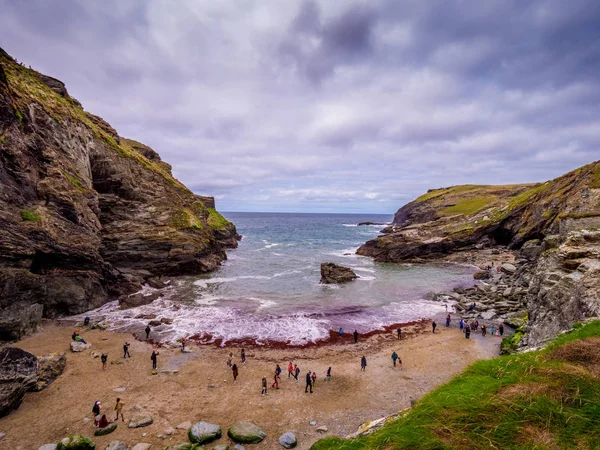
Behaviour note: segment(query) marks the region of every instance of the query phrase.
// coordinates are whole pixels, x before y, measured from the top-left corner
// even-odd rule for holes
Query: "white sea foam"
[[[365,281],[371,281],[376,280],[376,277],[372,276],[362,276],[362,275],[356,280]]]
[[[373,273],[375,273],[375,269],[370,268],[360,267],[351,266],[352,270],[357,271]]]

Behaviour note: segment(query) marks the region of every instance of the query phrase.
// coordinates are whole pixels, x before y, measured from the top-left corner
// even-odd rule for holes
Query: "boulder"
[[[152,416],[148,415],[139,415],[134,417],[130,420],[130,421],[128,425],[129,428],[138,428],[148,426],[152,424],[153,422]]]
[[[38,359],[39,372],[37,381],[33,391],[41,391],[47,387],[63,372],[66,365],[66,354],[62,352],[60,353],[53,353],[46,356],[40,357]]]
[[[198,444],[186,443],[179,443],[170,446],[163,450],[206,450],[206,447],[202,445]]]
[[[161,296],[159,292],[155,292],[148,295],[143,295],[139,293],[133,294],[126,296],[121,296],[119,299],[120,308],[125,309],[132,308],[149,304]]]
[[[242,444],[256,444],[262,441],[267,435],[262,429],[255,425],[249,422],[240,422],[231,426],[228,430],[228,435],[234,442]]]
[[[474,273],[472,277],[476,280],[485,280],[490,278],[491,276],[490,271],[486,270],[482,270],[484,271],[479,271]]]
[[[170,318],[161,318],[160,321],[163,324],[169,324],[169,325],[173,323],[174,319]]]
[[[229,450],[229,446],[224,444],[221,444],[214,446],[212,450]]]
[[[167,286],[166,285],[165,283],[158,278],[154,277],[149,277],[146,281],[149,286],[156,289],[162,289]]]
[[[95,436],[103,436],[111,433],[117,428],[117,424],[116,423],[112,423],[107,426],[108,427],[97,429],[94,433]]]
[[[280,436],[279,441],[278,441],[280,445],[287,449],[289,449],[293,448],[297,446],[297,440],[295,434],[291,432],[287,432]]]
[[[349,268],[338,265],[334,263],[321,263],[321,278],[320,282],[325,284],[336,283],[341,283],[351,281],[359,277]]]
[[[40,450],[55,450],[57,449],[57,445],[55,444],[44,444],[37,449]],[[123,449],[121,450],[125,450],[127,449]]]
[[[77,434],[72,434],[67,437],[62,439],[57,445],[57,450],[94,450],[96,447],[95,443],[88,437],[83,435]]]
[[[145,443],[138,443],[131,449],[134,450],[148,450],[151,448],[151,444]]]
[[[181,430],[189,430],[192,426],[191,422],[190,421],[186,421],[176,426],[176,429]]]
[[[105,448],[105,450],[127,450],[126,444],[120,441],[111,441]]]
[[[516,272],[517,270],[516,266],[512,265],[514,264],[507,263],[505,263],[500,266],[501,271],[508,274],[512,274]]]
[[[21,349],[12,347],[6,347],[0,351],[0,417],[7,415],[11,411],[18,408],[26,391],[32,390],[35,386],[38,378],[39,368],[38,359],[33,355]]]
[[[189,442],[201,444],[211,442],[215,440],[220,438],[222,435],[221,426],[204,422],[201,421],[194,424],[190,429],[188,433]]]
[[[71,341],[70,348],[72,352],[82,352],[91,347],[91,343],[86,343],[79,341]]]

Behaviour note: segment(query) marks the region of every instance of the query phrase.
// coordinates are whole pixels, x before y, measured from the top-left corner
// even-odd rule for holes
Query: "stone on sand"
[[[126,444],[120,441],[111,441],[105,448],[105,450],[127,450]]]
[[[72,352],[82,352],[91,347],[91,343],[86,343],[79,341],[72,341],[70,344],[70,348]]]
[[[148,415],[140,415],[133,417],[130,421],[128,427],[131,428],[135,428],[144,427],[152,424],[153,422],[152,416]]]
[[[262,429],[255,425],[249,422],[240,422],[232,425],[228,430],[228,435],[234,442],[242,444],[256,444],[262,441],[267,435]]]
[[[222,435],[221,427],[219,425],[207,423],[202,421],[194,424],[190,429],[188,433],[189,442],[201,444],[211,442],[221,437]]]
[[[295,435],[291,432],[287,432],[280,436],[279,440],[279,444],[284,447],[284,448],[289,449],[293,448],[297,446],[297,440]]]
[[[72,434],[67,437],[63,438],[57,445],[57,450],[95,450],[96,446],[95,444],[89,437],[78,434]]]

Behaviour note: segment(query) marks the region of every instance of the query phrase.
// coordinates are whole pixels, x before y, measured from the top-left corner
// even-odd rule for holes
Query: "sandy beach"
[[[249,420],[262,427],[269,435],[262,443],[250,447],[260,449],[281,448],[276,441],[286,431],[296,432],[300,449],[305,449],[324,435],[348,435],[366,421],[394,413],[409,406],[409,396],[418,397],[449,379],[477,359],[493,357],[497,354],[499,339],[474,335],[469,341],[455,328],[439,327],[433,335],[428,322],[405,327],[401,342],[392,332],[370,336],[354,344],[350,337],[323,346],[285,349],[246,347],[247,363],[242,365],[239,357],[240,348],[191,345],[192,353],[183,354],[179,349],[160,348],[157,375],[151,375],[151,344],[136,340],[130,335],[98,330],[82,331],[82,337],[92,344],[92,348],[81,353],[70,353],[71,328],[48,321],[40,332],[15,344],[38,356],[50,352],[66,351],[68,360],[64,373],[47,389],[38,393],[28,393],[19,409],[0,420],[0,431],[7,434],[0,448],[30,450],[46,443],[55,443],[70,433],[81,433],[92,437],[101,450],[112,440],[121,440],[131,446],[139,442],[146,442],[159,449],[178,442],[187,442],[186,431],[178,430],[166,439],[157,436],[183,422],[201,420],[221,425],[224,436],[219,442],[227,442],[226,429],[237,421]],[[94,401],[99,400],[111,421],[117,396],[125,402],[125,421],[142,411],[153,415],[154,423],[146,428],[130,429],[120,422],[117,430],[108,436],[93,437],[94,427],[84,418],[90,418]],[[276,363],[281,365],[283,372],[279,390],[269,388],[269,396],[260,396],[262,376],[266,376],[270,387]],[[304,393],[306,370],[316,371],[318,377],[313,394]],[[241,373],[235,385],[226,361],[231,350]],[[301,368],[300,382],[288,379],[287,364],[291,360]],[[91,352],[108,352],[109,360],[108,370],[102,371],[100,358],[95,358]],[[403,370],[393,367],[390,355],[395,349],[403,361]],[[121,359],[124,341],[130,341],[132,358]],[[360,357],[365,354],[369,363],[365,372],[360,372]],[[333,375],[331,382],[324,382],[323,378],[329,365]],[[325,434],[314,431],[321,424],[329,428]],[[121,394],[114,391],[119,388],[126,388]]]

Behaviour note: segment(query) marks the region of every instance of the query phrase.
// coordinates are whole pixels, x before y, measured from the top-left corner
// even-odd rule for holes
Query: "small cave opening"
[[[60,266],[62,259],[62,255],[57,253],[47,253],[37,250],[34,256],[33,260],[29,269],[31,273],[38,274],[44,274],[56,267]]]
[[[507,229],[500,227],[493,231],[491,235],[492,238],[496,243],[498,245],[508,246],[512,240],[514,236],[513,232]]]

